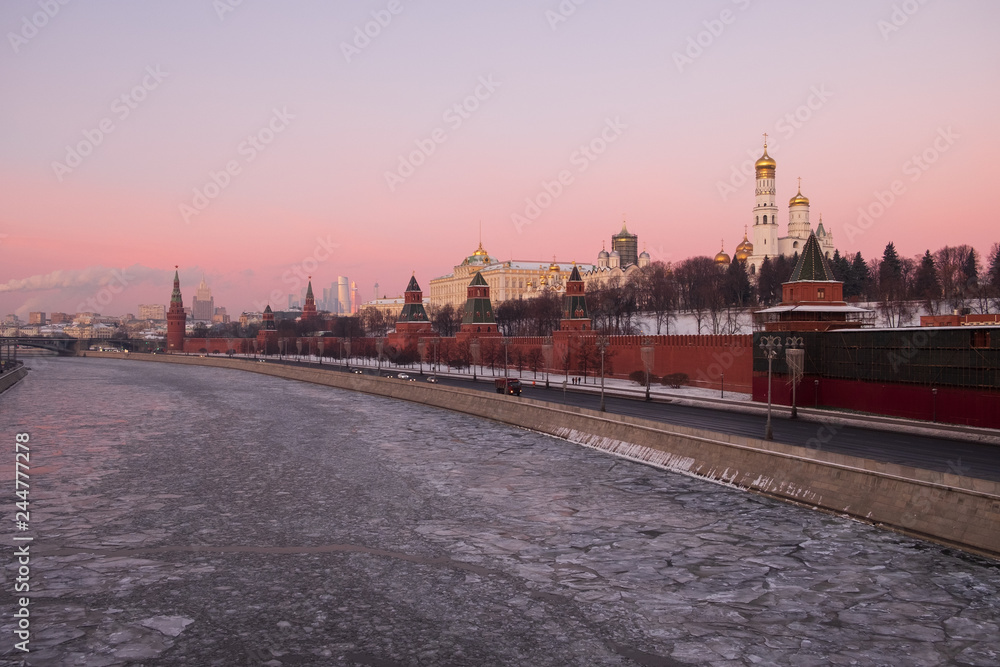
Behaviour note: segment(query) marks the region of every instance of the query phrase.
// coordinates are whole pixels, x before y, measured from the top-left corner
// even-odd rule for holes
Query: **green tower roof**
[[[814,233],[811,233],[803,249],[798,262],[788,282],[811,281],[834,281],[833,273],[821,249]]]

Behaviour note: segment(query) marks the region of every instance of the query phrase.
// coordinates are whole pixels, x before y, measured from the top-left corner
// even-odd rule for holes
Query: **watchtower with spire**
[[[167,313],[167,352],[183,352],[186,322],[186,314],[184,310],[180,288],[178,267],[175,265],[175,273],[169,309]]]

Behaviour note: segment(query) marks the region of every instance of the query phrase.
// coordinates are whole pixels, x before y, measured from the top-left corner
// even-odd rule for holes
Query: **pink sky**
[[[992,2],[851,1],[819,4],[720,0],[705,3],[513,2],[245,2],[220,16],[212,3],[68,3],[49,18],[35,1],[12,0],[0,6],[0,74],[5,90],[0,141],[0,312],[72,311],[96,298],[104,314],[135,312],[138,303],[166,303],[174,264],[180,265],[186,303],[204,273],[219,304],[235,315],[295,286],[285,277],[309,257],[326,257],[312,273],[318,287],[348,275],[368,300],[376,280],[390,296],[400,293],[413,270],[424,289],[476,248],[481,220],[484,245],[494,257],[589,262],[625,219],[655,259],[670,261],[716,252],[722,238],[731,254],[752,214],[753,185],[734,176],[770,133],[783,224],[797,178],[841,251],[876,257],[890,240],[907,256],[967,242],[985,255],[1000,236],[986,202],[999,149],[1000,45],[990,32],[1000,19],[1000,6]],[[571,180],[535,220],[518,227],[512,219],[565,169]],[[181,210],[231,162],[238,171],[202,211],[185,219]],[[393,190],[386,178],[420,142],[435,149]],[[388,24],[348,61],[343,48],[374,15]],[[859,225],[859,207],[878,212],[877,199],[895,183],[898,195],[871,224]],[[82,142],[90,152],[70,171],[52,166]],[[612,141],[591,161],[577,151],[603,134]],[[473,109],[459,114],[448,109],[468,98]],[[271,142],[254,149],[247,137],[260,134]],[[559,6],[577,8],[561,21]]]

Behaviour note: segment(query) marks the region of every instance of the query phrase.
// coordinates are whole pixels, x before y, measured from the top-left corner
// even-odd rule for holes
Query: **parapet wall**
[[[564,406],[528,399],[362,375],[242,360],[162,355],[92,353],[88,356],[220,367],[247,371],[416,402],[473,415],[545,433],[651,465],[753,491],[811,507],[857,518],[894,530],[1000,558],[1000,483],[941,473],[816,450]]]
[[[17,383],[27,375],[27,369],[23,365],[13,370],[0,375],[0,393],[2,393]]]

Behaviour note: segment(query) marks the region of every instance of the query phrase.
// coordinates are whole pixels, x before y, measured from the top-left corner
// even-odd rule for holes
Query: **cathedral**
[[[781,255],[791,257],[801,253],[812,232],[809,199],[801,193],[801,178],[796,195],[789,200],[787,234],[779,237],[778,208],[776,204],[776,192],[775,181],[776,163],[768,154],[765,134],[764,152],[755,164],[756,179],[755,202],[753,213],[753,242],[749,241],[746,231],[743,240],[736,249],[735,259],[747,261],[747,272],[755,276],[765,258]],[[821,216],[814,234],[821,250],[828,260],[834,253],[833,235],[825,230]],[[715,257],[716,264],[729,265],[730,259],[723,249]]]

